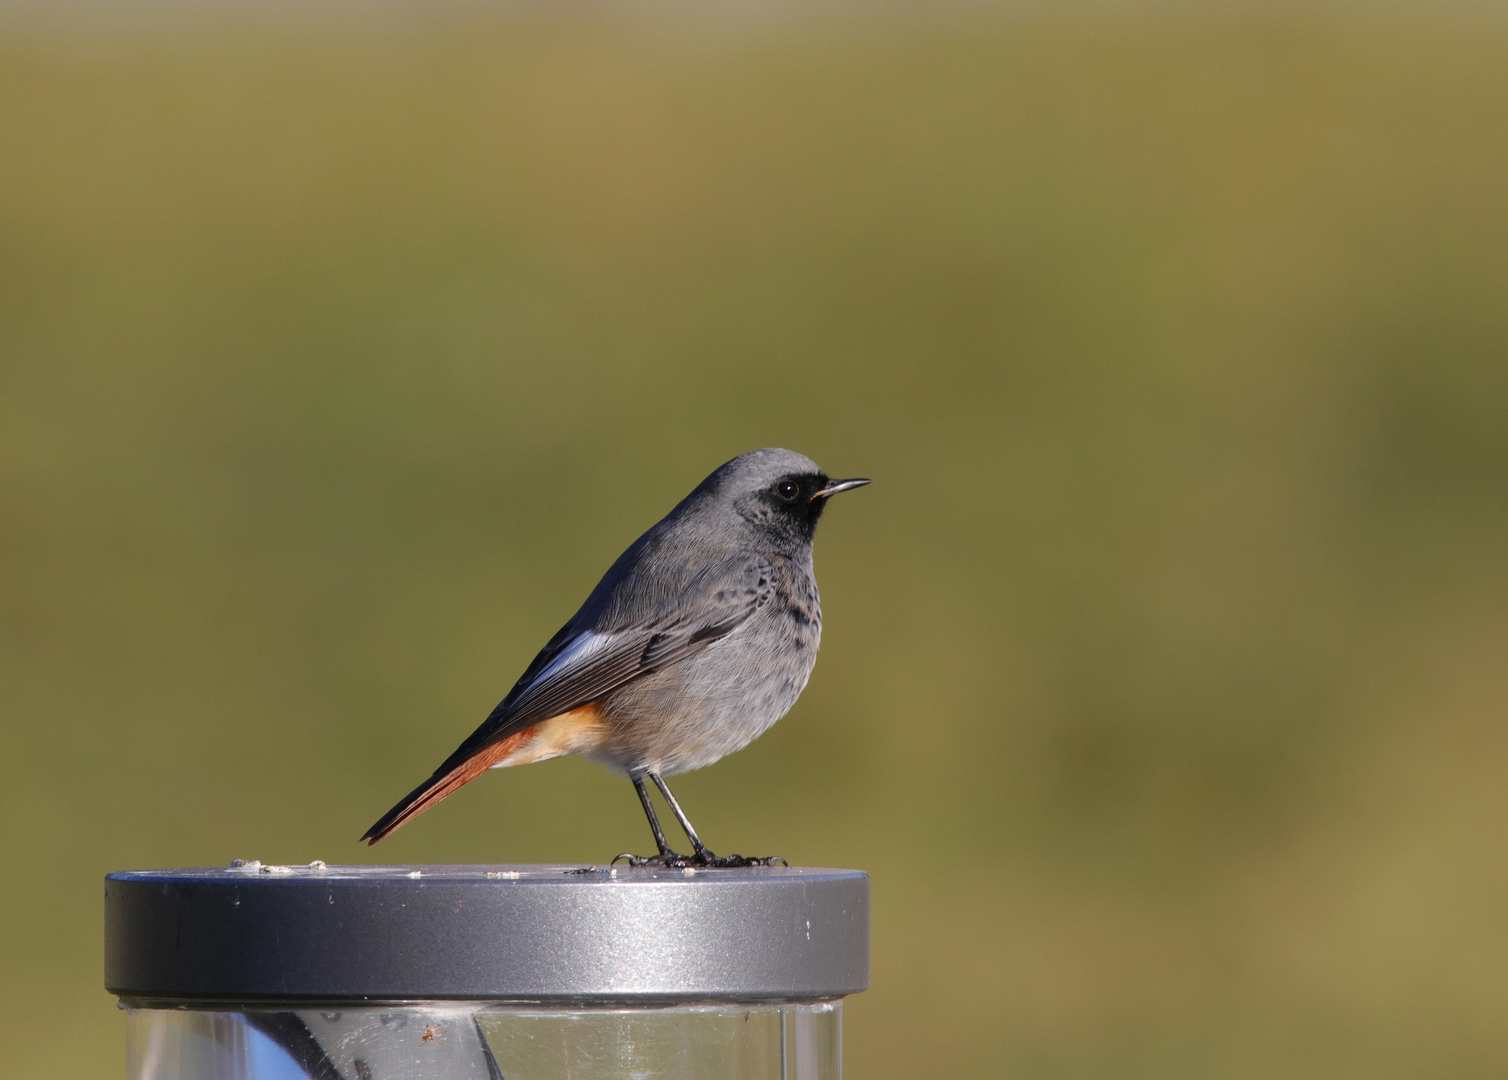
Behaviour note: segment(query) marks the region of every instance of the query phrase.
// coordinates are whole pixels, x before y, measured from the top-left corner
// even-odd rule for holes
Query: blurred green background
[[[355,837],[471,731],[622,548],[718,463],[750,447],[785,444],[876,485],[833,506],[817,543],[827,622],[822,662],[794,713],[748,750],[676,785],[710,844],[873,872],[874,988],[849,1003],[846,1056],[852,1078],[1468,1078],[1508,1073],[1508,18],[1473,7],[756,7],[421,8],[4,10],[0,37],[0,1009],[13,1020],[0,1071],[18,1080],[122,1075],[124,1026],[101,986],[100,877],[111,869],[266,861],[600,861],[647,838],[630,785],[574,758],[487,776],[369,852]]]

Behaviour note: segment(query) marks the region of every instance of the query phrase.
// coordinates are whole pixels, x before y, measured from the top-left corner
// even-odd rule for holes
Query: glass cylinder
[[[695,1080],[837,1080],[841,1075],[841,1001],[790,1003],[713,1004],[615,1008],[432,1002],[336,1009],[262,1008],[128,1008],[128,1077],[132,1080],[371,1080],[378,1077],[434,1080],[645,1080],[650,1077]]]
[[[399,867],[272,867],[240,862],[224,870],[148,871],[109,875],[106,892],[107,984],[128,1012],[128,1080],[730,1080],[838,1080],[842,1070],[841,998],[868,983],[868,879],[861,872],[795,868],[684,870],[535,866]]]

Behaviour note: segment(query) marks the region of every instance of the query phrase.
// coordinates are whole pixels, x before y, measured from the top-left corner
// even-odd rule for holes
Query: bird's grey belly
[[[685,660],[645,676],[607,695],[601,703],[611,731],[601,747],[589,755],[610,767],[627,772],[649,771],[669,775],[701,768],[749,744],[789,711],[806,685],[815,662],[820,635],[820,613],[814,619],[793,614],[783,605],[772,604],[731,634]]]

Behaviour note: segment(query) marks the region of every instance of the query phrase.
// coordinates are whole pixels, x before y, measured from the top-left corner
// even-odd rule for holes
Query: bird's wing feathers
[[[678,594],[657,605],[662,611],[636,624],[579,629],[570,623],[540,652],[510,693],[446,763],[452,765],[509,734],[594,701],[627,682],[687,658],[740,626],[773,595],[773,567],[763,556],[753,555],[715,565],[692,581]]]

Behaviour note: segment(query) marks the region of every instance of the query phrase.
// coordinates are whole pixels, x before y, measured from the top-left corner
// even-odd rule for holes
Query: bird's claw
[[[685,856],[669,850],[653,856],[647,857],[625,852],[614,857],[611,864],[616,865],[619,861],[626,861],[630,867],[644,867],[680,869],[698,865],[695,856]]]
[[[756,867],[789,866],[788,862],[780,856],[762,857],[750,857],[737,854],[726,856],[717,856],[709,850],[703,849],[693,855],[687,856],[669,850],[648,858],[630,853],[621,853],[612,860],[612,864],[617,864],[620,860],[625,861],[632,867],[649,867],[678,869],[697,868],[711,869]]]
[[[650,858],[633,854],[629,852],[625,852],[617,855],[612,859],[609,865],[613,866],[617,865],[620,861],[625,861],[630,867],[641,867],[650,865]],[[663,856],[658,856],[654,858],[663,858]]]
[[[698,854],[696,865],[711,868],[731,868],[789,866],[788,862],[780,856],[761,857],[753,857],[736,854],[721,857],[713,855],[709,850]]]

